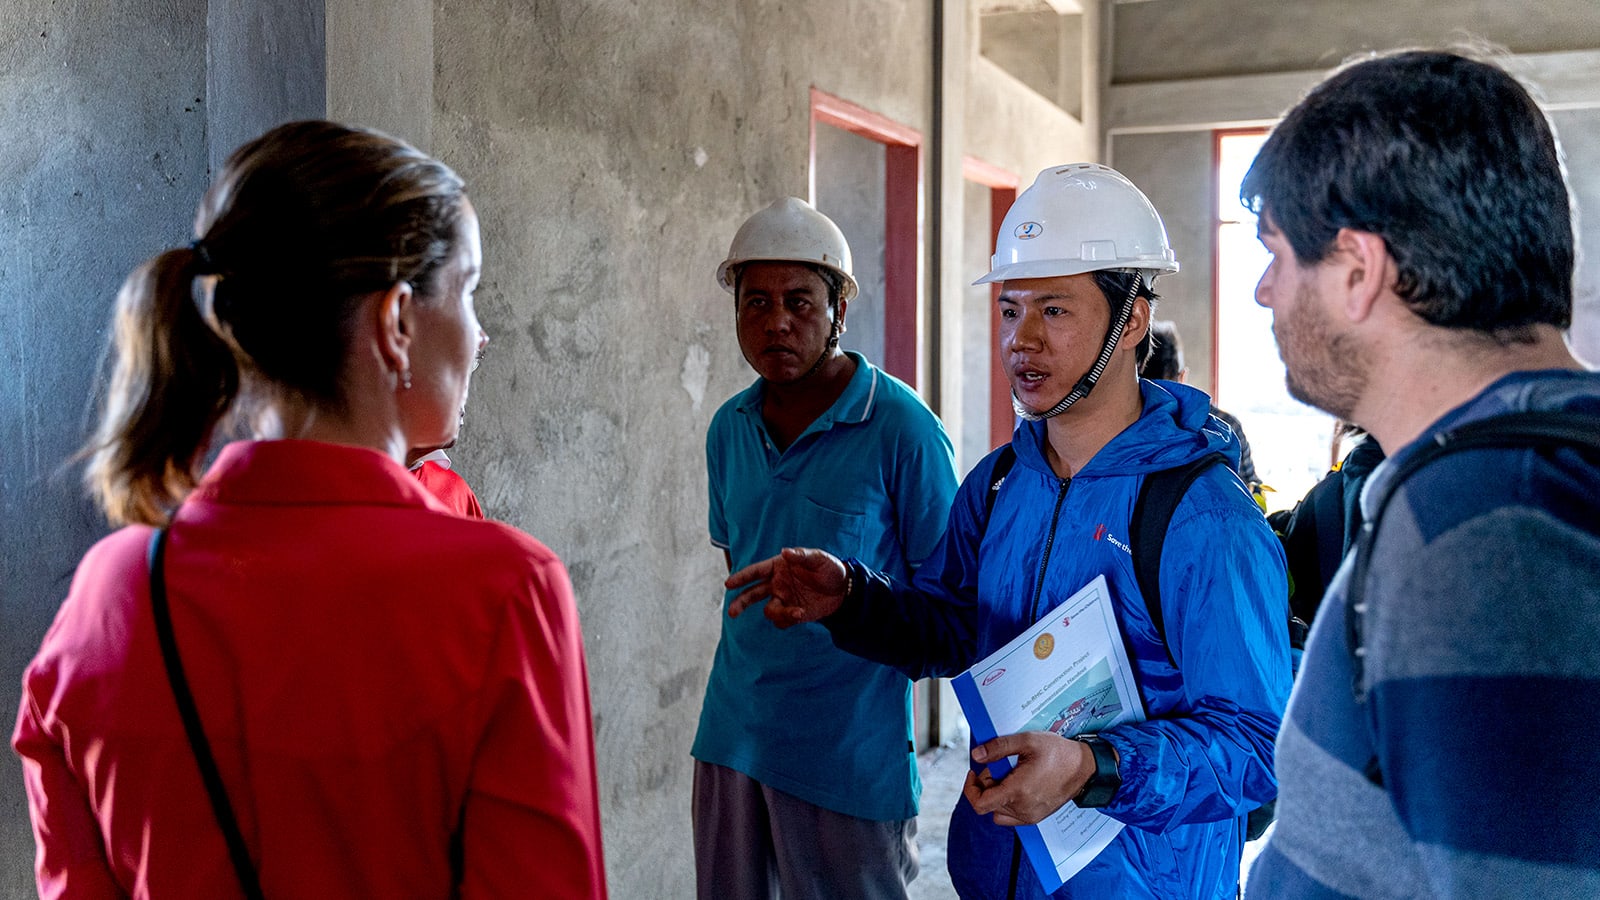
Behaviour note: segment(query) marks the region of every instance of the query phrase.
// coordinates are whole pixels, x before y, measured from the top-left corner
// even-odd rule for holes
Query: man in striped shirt
[[[1351,554],[1336,577],[1315,624],[1278,742],[1279,824],[1247,880],[1250,897],[1600,897],[1600,555],[1600,452],[1600,376],[1583,368],[1563,340],[1572,318],[1574,247],[1572,213],[1556,137],[1529,92],[1500,67],[1451,53],[1414,51],[1373,58],[1340,69],[1305,97],[1273,132],[1244,181],[1241,195],[1260,215],[1260,238],[1274,256],[1257,289],[1257,301],[1269,308],[1292,395],[1366,428],[1392,455],[1372,475],[1361,501],[1369,527],[1384,499],[1362,578]],[[1591,443],[1533,443],[1449,453],[1398,477],[1442,432],[1515,411],[1571,415]]]

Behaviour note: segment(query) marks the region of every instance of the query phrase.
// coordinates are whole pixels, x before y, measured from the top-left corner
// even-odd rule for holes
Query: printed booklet
[[[976,744],[1000,735],[1047,730],[1065,737],[1103,730],[1122,723],[1142,721],[1144,716],[1104,576],[1098,577],[1002,648],[953,679],[952,685],[969,721]],[[1037,825],[1018,827],[1019,836],[1046,892],[1053,892],[1094,859],[1125,826],[1095,809],[1082,809],[1070,802]],[[1013,759],[1002,759],[988,765],[992,776],[1000,780],[1012,769]]]

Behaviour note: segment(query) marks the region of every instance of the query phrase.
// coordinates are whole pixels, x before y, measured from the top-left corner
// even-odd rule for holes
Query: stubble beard
[[[1369,380],[1368,355],[1349,333],[1336,332],[1328,315],[1309,286],[1303,286],[1297,293],[1292,317],[1281,318],[1275,327],[1286,372],[1286,387],[1291,397],[1347,421],[1367,389]]]

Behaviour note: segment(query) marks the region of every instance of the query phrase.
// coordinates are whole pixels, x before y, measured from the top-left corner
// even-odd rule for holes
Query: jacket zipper
[[[1051,552],[1058,522],[1059,512],[1072,479],[1068,478],[1060,480],[1058,491],[1045,546],[1038,573],[1035,592],[1030,607],[1030,616],[1024,627],[1037,621],[1038,614],[1037,606],[1042,595],[1044,576]]]
[[[1070,484],[1071,478],[1060,480],[1050,526],[1039,569],[1035,591],[1030,608],[1031,612],[1026,626],[1037,620],[1037,606],[1042,596],[1044,577],[1052,549],[1061,507]],[[1014,842],[1007,896],[1012,900],[1016,897],[1022,852],[1020,837],[1013,828]]]

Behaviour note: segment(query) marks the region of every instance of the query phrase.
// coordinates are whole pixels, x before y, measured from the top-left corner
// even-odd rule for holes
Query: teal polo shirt
[[[774,555],[785,546],[817,547],[902,579],[908,577],[940,542],[957,482],[951,444],[940,422],[909,387],[851,352],[858,368],[842,395],[785,451],[778,452],[761,417],[762,380],[729,400],[718,411],[706,436],[711,543],[730,552],[734,570]],[[820,807],[865,819],[891,821],[915,817],[921,788],[913,751],[910,680],[897,671],[836,649],[826,628],[814,622],[779,631],[755,608],[736,620],[724,616],[692,754],[697,759],[737,770],[762,783]],[[735,593],[725,593],[723,610]]]

